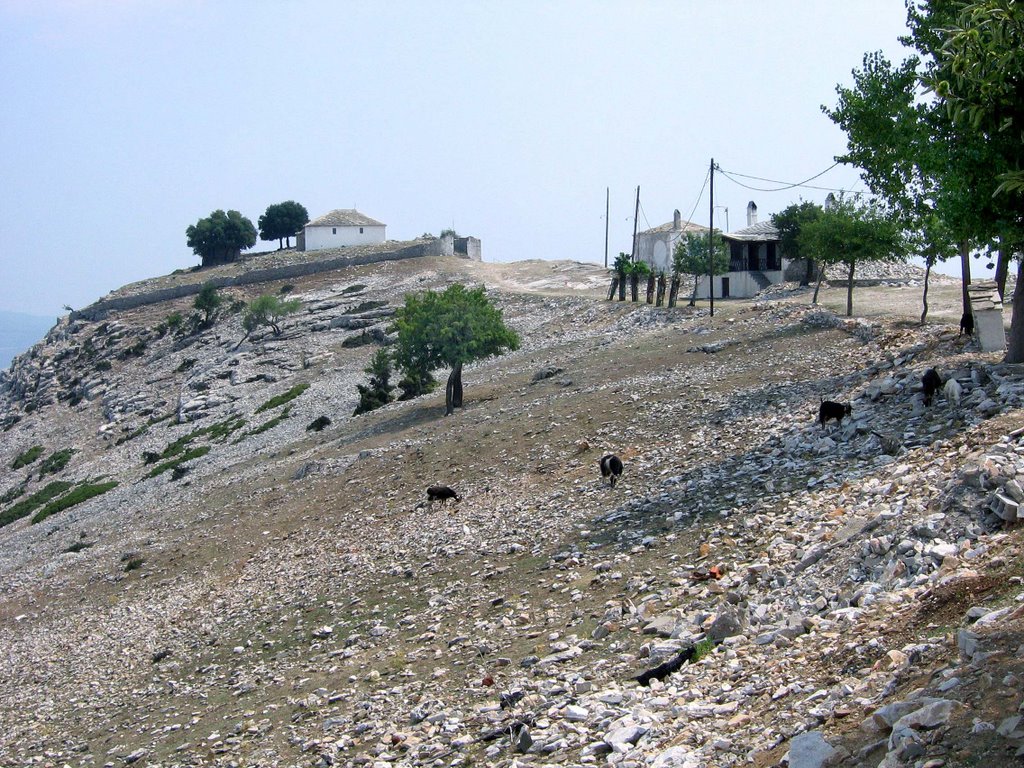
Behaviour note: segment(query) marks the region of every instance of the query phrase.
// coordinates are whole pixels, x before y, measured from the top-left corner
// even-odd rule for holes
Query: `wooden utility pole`
[[[608,269],[608,256],[609,234],[609,220],[610,198],[610,188],[606,187],[606,214],[605,218],[606,222],[605,243],[604,264],[605,268]]]
[[[714,276],[713,243],[714,219],[714,173],[715,165],[712,157],[710,164],[710,168],[709,172],[710,176],[709,225],[708,246],[709,272],[709,288],[710,314],[713,318],[714,312],[714,286],[713,282]]]
[[[637,231],[639,208],[640,187],[638,184],[636,195],[636,199],[634,219],[634,223],[633,242],[631,254],[631,262],[635,262],[637,258]]]

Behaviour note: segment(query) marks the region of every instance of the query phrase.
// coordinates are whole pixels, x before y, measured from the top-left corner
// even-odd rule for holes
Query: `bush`
[[[94,542],[90,542],[83,540],[78,540],[64,549],[64,553],[76,553],[84,550],[94,545]]]
[[[694,645],[694,653],[692,661],[695,662],[708,655],[714,650],[715,644],[710,638],[705,638]]]
[[[95,366],[95,370],[101,372],[110,371],[112,368],[112,364],[107,360],[99,360]]]
[[[330,418],[323,416],[319,416],[307,426],[306,431],[321,431],[332,423]]]
[[[42,445],[35,445],[17,456],[11,464],[11,469],[16,470],[24,467],[34,462],[43,453],[44,449]]]
[[[158,465],[145,476],[148,478],[153,478],[182,464],[193,459],[201,457],[207,454],[212,449],[208,446],[202,446],[190,450],[181,455],[176,458]]]
[[[388,351],[384,349],[379,349],[364,370],[370,377],[368,384],[356,384],[360,399],[352,415],[357,415],[368,412],[381,407],[391,401],[394,387],[390,382],[392,371],[391,365],[392,360]]]
[[[68,493],[47,504],[32,517],[32,524],[38,523],[50,516],[90,499],[105,493],[118,485],[115,480],[103,483],[95,484],[85,483],[81,484]]]
[[[124,568],[125,572],[129,572],[138,569],[144,564],[145,560],[142,556],[136,553],[127,553],[120,559],[125,563]]]
[[[354,284],[347,287],[341,291],[342,295],[361,292],[368,287],[364,284]]]
[[[249,433],[251,435],[257,435],[274,428],[290,416],[290,407],[287,407],[277,416],[269,420]]]
[[[0,504],[8,504],[24,494],[25,490],[25,483],[13,487],[6,491],[4,494],[0,495]]]
[[[310,387],[309,383],[301,383],[294,386],[286,392],[271,398],[256,409],[256,413],[260,413],[280,406],[293,400],[298,397]]]
[[[40,479],[46,475],[61,471],[67,465],[75,451],[72,447],[53,452],[39,465],[39,475]]]
[[[354,307],[345,310],[343,314],[347,315],[354,314],[358,314],[374,310],[388,305],[388,301],[365,301]]]
[[[31,513],[38,507],[65,492],[72,487],[72,483],[61,481],[53,481],[40,490],[9,508],[0,514],[0,527],[4,526],[24,517]]]

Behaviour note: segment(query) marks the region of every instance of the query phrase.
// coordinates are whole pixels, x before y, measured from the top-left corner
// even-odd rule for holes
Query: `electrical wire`
[[[837,161],[826,169],[800,182],[792,183],[723,170],[720,166],[715,166],[723,175],[738,186],[755,191],[768,192],[776,192],[799,187],[836,192],[843,192],[847,190],[813,185],[807,183],[823,175],[839,165],[841,161]],[[737,176],[775,184],[780,184],[784,186],[773,188],[764,188],[752,186],[738,180],[732,176]]]
[[[703,184],[696,200],[690,214],[687,218],[687,222],[692,222],[693,216],[702,198],[705,189],[706,189],[710,176],[711,171],[709,169],[705,176]]]
[[[646,215],[642,202],[639,202],[639,208],[644,221],[646,225],[647,229],[651,229],[651,226]]]

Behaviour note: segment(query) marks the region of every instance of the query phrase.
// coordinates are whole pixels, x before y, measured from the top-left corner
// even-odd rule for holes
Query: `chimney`
[[[682,229],[682,223],[680,211],[676,209],[673,216],[673,230],[677,231]]]
[[[751,226],[757,223],[757,206],[753,201],[749,201],[747,207],[747,226]]]

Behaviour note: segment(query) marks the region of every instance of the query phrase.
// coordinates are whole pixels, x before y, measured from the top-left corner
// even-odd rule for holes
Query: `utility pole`
[[[713,241],[714,223],[714,172],[715,166],[713,158],[711,158],[709,174],[710,174],[710,195],[708,248],[709,270],[709,284],[710,316],[714,317],[714,286],[713,282],[714,276]]]
[[[605,243],[604,265],[607,270],[608,267],[608,255],[609,233],[609,220],[610,198],[610,188],[606,186],[606,213],[605,218],[606,222]]]
[[[635,262],[637,258],[637,230],[639,209],[640,187],[638,184],[636,195],[636,199],[634,219],[634,225],[633,240],[631,256],[631,262]]]

